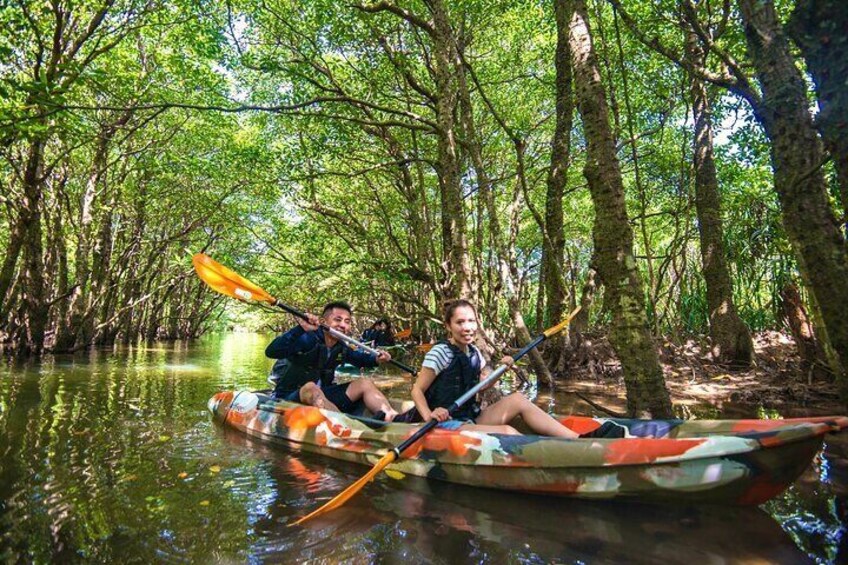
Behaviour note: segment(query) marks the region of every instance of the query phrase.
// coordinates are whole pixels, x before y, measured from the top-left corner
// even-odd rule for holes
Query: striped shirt
[[[454,353],[448,345],[444,343],[439,343],[432,348],[426,355],[422,363],[422,367],[431,368],[437,376],[448,367],[454,358]],[[486,362],[479,350],[473,345],[469,345],[467,355],[471,357],[476,354],[479,357],[481,372],[485,366]]]

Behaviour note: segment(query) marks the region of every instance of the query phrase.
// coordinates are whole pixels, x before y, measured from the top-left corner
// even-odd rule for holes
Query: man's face
[[[325,324],[331,328],[343,333],[348,334],[352,324],[351,314],[345,310],[340,308],[333,308],[324,315],[323,319]]]

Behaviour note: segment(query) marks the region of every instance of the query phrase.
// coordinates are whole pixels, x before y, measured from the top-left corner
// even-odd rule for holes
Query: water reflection
[[[591,503],[512,495],[425,481],[411,476],[397,482],[384,475],[343,508],[301,528],[289,524],[360,477],[365,468],[269,446],[213,426],[205,409],[207,398],[220,389],[263,387],[269,363],[262,354],[269,337],[237,334],[170,346],[131,347],[0,366],[0,562],[222,561],[479,562],[804,562],[810,554],[822,561],[845,562],[846,553],[844,532],[847,438],[828,438],[828,457],[809,471],[789,492],[760,510]],[[401,394],[409,382],[387,375],[385,381]],[[555,398],[561,408],[568,400]]]
[[[174,347],[128,348],[115,355],[97,350],[84,355],[49,357],[40,363],[4,365],[0,380],[0,561],[148,560],[182,556],[211,557],[216,553],[216,537],[235,553],[247,546],[242,513],[219,513],[217,508],[242,506],[233,502],[237,494],[223,486],[219,474],[211,471],[226,453],[209,444],[215,439],[205,410],[205,401],[222,383],[232,387],[240,371],[234,371],[228,383],[216,382],[214,369],[219,347],[214,342],[194,349],[178,344]],[[183,367],[211,367],[198,379],[196,370],[184,371]],[[244,373],[255,376],[265,369],[244,367]]]

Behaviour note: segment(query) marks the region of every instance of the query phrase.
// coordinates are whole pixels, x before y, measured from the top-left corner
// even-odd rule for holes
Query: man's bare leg
[[[325,409],[338,412],[341,412],[333,403],[328,400],[319,386],[315,383],[308,383],[299,389],[300,402],[306,405],[314,406],[320,409]]]
[[[346,394],[353,402],[362,399],[368,409],[373,413],[384,412],[384,421],[391,422],[398,413],[391,405],[386,397],[374,384],[371,380],[361,378],[351,382],[347,389]]]

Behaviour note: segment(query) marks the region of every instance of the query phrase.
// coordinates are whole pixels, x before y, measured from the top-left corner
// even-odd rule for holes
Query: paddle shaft
[[[324,324],[319,324],[320,328],[331,335],[338,340],[355,349],[360,349],[375,356],[379,355],[380,351],[358,341],[343,333],[331,328]],[[279,300],[275,300],[274,305],[297,317],[302,319],[307,322],[311,323],[307,315],[303,312],[295,308],[285,304]],[[418,372],[413,368],[392,358],[389,362],[404,371],[414,375]]]
[[[509,369],[509,365],[503,364],[495,369],[483,380],[474,386],[452,403],[448,409],[448,413],[452,413],[472,398],[481,390],[497,380]],[[399,458],[404,451],[425,435],[432,429],[439,424],[438,420],[432,418],[414,434],[407,439],[392,450],[395,454],[395,458]],[[548,335],[543,333],[535,338],[517,353],[512,356],[513,360],[517,361],[523,357],[540,344],[547,339]]]

